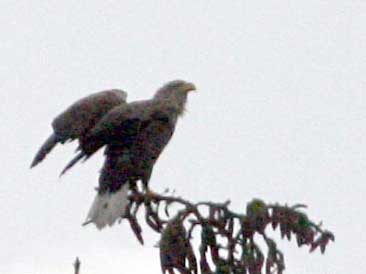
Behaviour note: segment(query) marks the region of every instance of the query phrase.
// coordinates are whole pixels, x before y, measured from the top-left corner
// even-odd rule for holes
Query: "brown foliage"
[[[270,274],[281,274],[285,269],[284,255],[277,248],[275,241],[267,236],[266,230],[269,224],[275,230],[279,227],[281,237],[290,240],[294,237],[298,246],[309,246],[311,252],[319,247],[323,254],[330,240],[335,241],[332,233],[324,230],[309,219],[306,214],[298,209],[306,207],[302,205],[297,205],[290,207],[286,205],[268,204],[256,198],[247,204],[246,212],[242,214],[233,212],[229,208],[230,201],[223,203],[203,202],[193,203],[179,197],[139,192],[135,191],[130,196],[130,203],[125,217],[129,222],[132,230],[140,243],[143,244],[142,231],[137,219],[138,212],[144,205],[145,211],[145,220],[149,227],[161,235],[159,246],[162,272],[172,274],[176,273],[187,274],[198,274],[197,261],[201,274],[259,274],[263,273]],[[192,243],[192,235],[195,230],[200,231],[199,248],[195,252]],[[266,257],[255,239],[256,235],[263,239],[266,246]],[[170,217],[169,211],[177,206],[175,217]]]

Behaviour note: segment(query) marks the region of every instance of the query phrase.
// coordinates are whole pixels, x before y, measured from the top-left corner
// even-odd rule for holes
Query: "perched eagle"
[[[154,165],[160,154],[173,135],[178,117],[183,114],[189,92],[196,89],[193,84],[180,80],[175,80],[166,84],[158,90],[152,99],[127,103],[125,102],[126,94],[123,100],[116,100],[116,106],[112,106],[101,115],[84,115],[93,119],[84,119],[88,125],[82,125],[79,133],[66,138],[66,140],[79,139],[79,152],[63,171],[62,174],[80,160],[88,158],[105,145],[106,147],[104,154],[106,158],[99,179],[98,192],[90,209],[87,218],[87,222],[92,222],[100,229],[108,225],[112,225],[120,217],[124,215],[128,200],[128,191],[130,187],[135,185],[137,181],[141,180],[146,190],[147,189]],[[64,139],[57,138],[52,136],[64,136],[68,134],[56,133],[54,121],[54,133],[39,150],[31,166],[41,161],[57,142],[65,142]],[[68,120],[60,123],[70,128],[74,126],[72,121],[82,121],[74,118],[70,122],[68,117],[81,116],[81,112],[74,104],[60,116],[55,119]],[[95,100],[90,109],[95,113],[102,113],[97,110],[100,102]],[[80,107],[88,97],[79,101]],[[73,115],[67,114],[70,109],[74,110]],[[65,132],[71,132],[65,128]]]

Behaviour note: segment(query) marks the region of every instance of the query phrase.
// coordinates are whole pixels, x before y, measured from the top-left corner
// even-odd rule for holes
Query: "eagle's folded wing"
[[[53,132],[48,138],[38,151],[32,162],[31,167],[35,166],[43,160],[46,156],[54,147],[58,143],[64,143],[67,141],[72,141],[76,139],[82,140],[91,128],[93,128],[104,115],[113,108],[118,105],[126,103],[127,94],[121,90],[113,89],[92,94],[79,100],[66,109],[66,110],[56,117],[52,122]]]

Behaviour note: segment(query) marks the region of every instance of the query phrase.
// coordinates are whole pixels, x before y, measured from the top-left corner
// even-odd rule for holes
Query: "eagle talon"
[[[151,200],[157,197],[159,195],[156,192],[152,191],[149,187],[144,185],[145,196],[149,198]]]
[[[146,189],[145,192],[144,197],[144,201],[145,205],[149,205],[151,201],[156,200],[156,199],[158,195],[158,194],[154,192],[149,189]]]

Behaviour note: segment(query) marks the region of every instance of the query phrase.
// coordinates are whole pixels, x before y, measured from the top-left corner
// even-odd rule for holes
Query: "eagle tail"
[[[42,161],[43,161],[46,156],[55,146],[60,140],[54,132],[53,134],[48,137],[48,138],[41,147],[38,151],[31,164],[30,168],[32,168],[34,167]]]
[[[103,229],[106,225],[112,226],[118,218],[123,217],[126,211],[126,208],[129,202],[128,197],[129,183],[125,183],[117,192],[107,192],[102,194],[98,193],[95,198],[87,216],[87,219],[84,225],[91,223],[94,223],[99,230]]]

